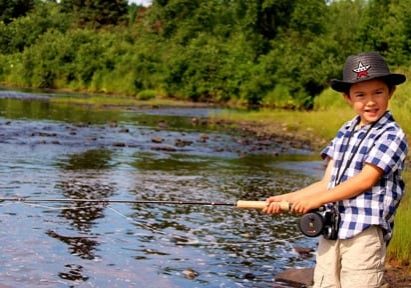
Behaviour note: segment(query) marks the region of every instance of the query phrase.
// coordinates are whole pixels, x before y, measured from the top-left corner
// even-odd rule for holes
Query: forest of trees
[[[149,7],[131,5],[125,0],[0,0],[0,82],[4,85],[18,87],[51,88],[135,96],[143,99],[156,96],[169,97],[186,100],[242,104],[256,104],[274,107],[297,108],[312,108],[313,99],[327,87],[329,78],[340,78],[342,65],[347,55],[363,51],[376,50],[386,56],[392,68],[408,71],[411,58],[411,0],[293,0],[153,0]]]

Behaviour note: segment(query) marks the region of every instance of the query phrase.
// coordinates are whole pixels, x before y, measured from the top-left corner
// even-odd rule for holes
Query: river
[[[308,151],[290,148],[286,143],[254,138],[208,122],[207,118],[221,110],[208,108],[185,108],[159,107],[116,109],[112,108],[98,109],[92,106],[55,103],[52,97],[87,97],[10,91],[0,91],[0,185],[1,197],[29,197],[35,199],[65,198],[143,200],[208,201],[232,203],[239,199],[262,200],[269,196],[296,189],[318,179],[322,173],[322,163]],[[311,267],[314,262],[314,255],[303,256],[296,252],[295,247],[315,248],[316,240],[302,236],[296,225],[298,218],[287,214],[272,217],[255,210],[240,209],[227,206],[138,204],[128,203],[84,203],[50,202],[32,203],[5,201],[0,203],[1,242],[0,255],[0,287],[11,287],[273,287],[275,274],[289,267]]]

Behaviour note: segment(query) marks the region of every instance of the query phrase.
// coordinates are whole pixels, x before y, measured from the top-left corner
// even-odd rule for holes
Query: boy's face
[[[387,85],[383,80],[377,79],[373,79],[354,84],[350,87],[349,94],[344,94],[344,97],[353,108],[356,113],[360,116],[361,120],[360,124],[365,125],[377,121],[386,111],[388,107],[388,103],[395,89],[389,89]]]

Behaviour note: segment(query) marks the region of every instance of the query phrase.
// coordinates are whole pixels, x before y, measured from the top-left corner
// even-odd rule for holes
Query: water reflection
[[[85,178],[83,183],[77,179],[63,181],[57,184],[57,188],[61,189],[63,196],[68,199],[80,199],[84,200],[91,199],[105,199],[113,195],[114,187],[110,185],[98,183]],[[81,232],[90,232],[95,220],[104,217],[103,210],[107,204],[103,203],[99,204],[94,202],[73,202],[63,210],[61,213],[63,217],[71,221],[71,225]]]
[[[57,163],[61,170],[76,170],[93,169],[102,170],[112,168],[113,164],[111,162],[113,152],[107,149],[91,149],[81,153],[69,155],[68,159],[64,159]]]
[[[80,265],[72,264],[68,264],[64,266],[69,270],[66,272],[60,272],[58,275],[60,278],[72,281],[77,281],[81,280],[82,281],[86,281],[89,277],[83,275],[83,267]]]
[[[61,176],[63,180],[57,182],[56,187],[66,199],[106,199],[113,195],[115,189],[113,185],[101,183],[101,179],[105,179],[105,171],[113,167],[111,163],[112,157],[112,152],[106,149],[93,149],[78,153],[74,153],[57,162],[57,166],[61,171]],[[96,258],[95,251],[99,243],[95,236],[91,236],[96,220],[104,217],[104,210],[108,203],[82,202],[73,202],[66,204],[59,214],[69,221],[70,225],[76,229],[80,234],[74,236],[68,235],[64,235],[60,232],[49,230],[45,234],[64,243],[68,246],[70,253],[84,259],[92,260]],[[89,278],[83,274],[77,265],[66,264],[66,268],[70,268],[68,272],[60,272],[59,277],[70,280],[86,280]],[[88,171],[92,171],[91,177],[87,177]]]
[[[10,119],[19,119],[42,120],[46,119],[51,120],[74,123],[106,123],[118,119],[119,111],[107,111],[96,113],[95,109],[91,107],[80,106],[65,104],[59,104],[51,102],[49,99],[45,99],[34,101],[31,99],[27,99],[0,98],[0,116]]]
[[[50,230],[45,233],[51,237],[59,240],[65,243],[69,246],[69,250],[71,254],[76,255],[83,259],[91,260],[95,258],[94,251],[98,243],[94,238],[96,237],[78,236],[65,236],[51,230]]]

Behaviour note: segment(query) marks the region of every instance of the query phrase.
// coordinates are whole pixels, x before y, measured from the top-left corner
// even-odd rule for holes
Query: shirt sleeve
[[[373,146],[369,152],[367,157],[365,158],[365,162],[376,166],[383,170],[385,174],[389,174],[397,170],[402,167],[405,157],[406,157],[408,148],[404,133],[395,133],[395,131],[386,131],[376,140]]]
[[[335,149],[336,149],[336,141],[344,136],[344,133],[343,128],[340,128],[336,135],[329,143],[321,152],[320,154],[322,158],[323,159],[330,158],[334,158]]]
[[[333,158],[334,150],[334,143],[335,139],[333,139],[321,152],[320,154],[322,159],[331,158]]]

